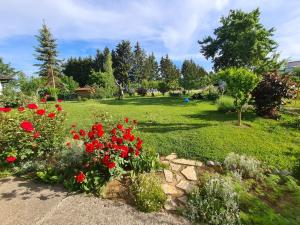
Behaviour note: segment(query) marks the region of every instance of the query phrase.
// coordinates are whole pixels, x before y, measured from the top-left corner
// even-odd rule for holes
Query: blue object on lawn
[[[184,102],[187,103],[190,101],[189,98],[184,98]]]

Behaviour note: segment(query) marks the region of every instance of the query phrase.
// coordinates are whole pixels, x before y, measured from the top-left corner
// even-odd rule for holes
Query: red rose
[[[81,183],[85,180],[85,176],[83,172],[81,171],[80,170],[79,175],[78,173],[75,177],[77,183]]]
[[[112,128],[111,134],[116,135],[117,130],[116,129],[115,127],[113,130]]]
[[[33,125],[31,122],[27,121],[24,121],[20,123],[20,127],[24,130],[28,132],[32,132],[34,130]]]
[[[94,147],[93,143],[87,143],[85,144],[86,148],[85,151],[88,153],[93,153],[94,151]]]
[[[105,155],[103,159],[102,160],[103,164],[109,168],[110,169],[114,168],[116,165],[115,163],[110,161],[110,156],[109,155]]]
[[[41,115],[39,116],[43,116],[45,114],[46,110],[42,109],[38,109],[36,112],[36,114]]]
[[[117,126],[118,129],[123,131],[124,129],[123,125],[119,124]]]
[[[17,158],[13,156],[8,156],[6,159],[7,164],[8,163],[12,163],[15,162]]]
[[[124,123],[128,123],[129,119],[126,117],[124,121],[126,122]]]
[[[135,152],[135,156],[139,156],[139,151],[138,148]]]
[[[115,167],[116,166],[115,162],[108,162],[110,163],[106,166],[110,169],[111,169]]]
[[[47,99],[46,101],[46,98],[42,98],[41,97],[40,102],[45,103],[46,103]]]
[[[104,131],[102,130],[98,130],[97,133],[98,137],[102,137],[104,135]]]
[[[56,114],[55,116],[55,113],[52,112],[48,114],[48,117],[52,119],[55,118]]]
[[[121,146],[121,152],[120,157],[125,158],[127,158],[129,153],[129,150],[127,146]]]
[[[91,131],[89,132],[88,133],[88,137],[92,140],[96,137],[94,135],[96,134],[92,131]]]
[[[79,133],[81,136],[85,136],[86,134],[86,133],[82,128],[79,132]]]
[[[62,108],[61,107],[57,107],[57,111],[62,111]]]
[[[32,103],[30,104],[29,104],[26,106],[30,109],[38,109],[38,106],[36,104]]]
[[[39,138],[41,136],[39,132],[35,132],[37,133],[34,133],[33,138]]]
[[[24,111],[26,109],[23,107],[19,107],[18,110],[20,112]]]
[[[0,108],[0,112],[5,112],[6,113],[11,111],[11,108],[7,107],[3,108]]]
[[[73,136],[74,141],[75,140],[79,140],[80,138],[80,136],[78,134],[74,133]]]
[[[56,101],[61,102],[62,102],[62,99],[59,99]]]

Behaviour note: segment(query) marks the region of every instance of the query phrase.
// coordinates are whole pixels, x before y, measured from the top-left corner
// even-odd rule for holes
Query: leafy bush
[[[225,158],[224,163],[224,165],[228,170],[235,171],[239,173],[245,178],[260,178],[263,174],[263,170],[261,166],[261,162],[251,157],[243,155],[235,154],[236,153],[231,153]]]
[[[0,164],[5,167],[10,165],[15,166],[25,162],[25,161],[37,159],[50,160],[54,153],[62,148],[65,132],[64,128],[65,114],[59,104],[56,104],[55,107],[46,103],[46,99],[42,98],[39,106],[33,103],[27,105],[27,107],[20,107],[17,109],[12,110],[11,108],[0,108],[0,150],[1,148],[0,157]]]
[[[146,96],[147,94],[147,89],[143,87],[139,87],[137,90],[138,95],[142,96]]]
[[[204,100],[205,99],[205,95],[204,94],[200,92],[201,93],[197,93],[193,94],[191,98],[193,99],[191,100]]]
[[[230,181],[218,176],[217,177],[213,177],[208,180],[203,187],[195,190],[188,196],[188,200],[186,206],[186,210],[184,211],[184,215],[191,220],[196,223],[202,223],[216,225],[235,225],[240,224],[239,212],[238,201],[238,196],[234,189],[233,185]]]
[[[132,167],[134,172],[138,173],[155,171],[159,169],[161,169],[162,165],[161,165],[158,153],[153,149],[148,149],[142,151],[139,158],[134,158],[132,162]]]
[[[73,129],[71,132],[73,139],[81,143],[83,143],[81,147],[83,150],[82,160],[80,163],[80,167],[75,168],[75,173],[66,184],[73,189],[80,189],[86,192],[98,192],[103,184],[112,177],[117,177],[121,176],[133,168],[133,163],[139,156],[142,149],[142,145],[143,141],[132,133],[136,125],[135,121],[130,122],[127,117],[125,120],[125,125],[121,124],[113,125],[109,123],[104,124],[97,122],[88,130],[79,129],[77,130]],[[68,142],[67,144],[72,150],[74,142]],[[75,143],[75,147],[77,148],[79,144]]]
[[[280,108],[280,106],[284,104],[284,99],[288,99],[293,98],[296,94],[296,84],[287,76],[281,76],[278,72],[269,73],[264,75],[262,80],[254,90],[253,89],[252,95],[254,99],[255,103],[256,111],[258,115],[263,116],[270,118],[276,119],[279,115],[278,111]]]
[[[218,99],[216,103],[218,108],[218,111],[225,112],[231,112],[235,110],[234,103],[234,99],[230,97],[226,96],[222,96],[222,97]]]
[[[182,95],[182,93],[180,92],[175,92],[171,91],[173,92],[169,92],[169,96],[172,97],[181,97]]]
[[[158,91],[162,93],[162,95],[165,95],[166,91],[167,93],[169,89],[167,84],[164,82],[162,81],[158,83],[157,87]]]
[[[219,90],[215,87],[211,85],[210,85],[208,89],[208,91],[205,95],[205,99],[212,101],[216,101],[220,96]]]
[[[136,206],[138,207],[138,209],[144,212],[150,212],[159,211],[163,206],[167,198],[161,187],[161,183],[159,179],[155,174],[156,173],[147,173],[145,174],[140,174],[136,177],[133,178],[133,183],[131,187],[131,191],[132,191]]]

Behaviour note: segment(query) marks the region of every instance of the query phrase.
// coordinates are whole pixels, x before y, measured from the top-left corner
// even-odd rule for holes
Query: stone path
[[[199,181],[200,169],[205,165],[200,161],[177,158],[177,154],[173,153],[165,157],[161,157],[161,162],[167,165],[168,169],[164,169],[162,177],[163,182],[162,183],[162,187],[164,191],[168,196],[168,199],[164,207],[167,210],[175,210],[179,207],[183,206],[186,202],[187,199],[186,194],[192,191]]]
[[[134,208],[124,203],[110,200],[104,200],[94,197],[88,197],[85,195],[70,195],[62,188],[58,186],[50,186],[33,182],[19,178],[10,177],[0,179],[0,224],[5,225],[87,225],[91,224],[96,225],[152,225],[160,224],[167,225],[185,225],[190,223],[185,220],[172,214],[164,213],[152,213],[148,214],[139,212]]]

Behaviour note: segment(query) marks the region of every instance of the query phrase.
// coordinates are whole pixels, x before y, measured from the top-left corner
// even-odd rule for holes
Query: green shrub
[[[217,177],[213,177],[208,180],[203,187],[195,190],[189,195],[184,215],[191,220],[196,223],[202,223],[216,225],[235,225],[240,224],[239,212],[238,201],[238,196],[234,189],[233,185],[230,181],[218,176]]]
[[[146,96],[147,94],[147,89],[143,87],[139,87],[137,90],[138,95],[142,96]]]
[[[139,158],[135,158],[132,162],[132,167],[134,172],[138,173],[155,171],[161,168],[162,166],[160,162],[158,153],[153,149],[149,149],[142,151]]]
[[[234,99],[230,97],[227,96],[223,96],[219,98],[216,103],[218,108],[218,111],[223,112],[231,112],[235,110],[234,103]]]
[[[147,173],[143,174],[140,174],[136,177],[133,178],[133,183],[131,187],[131,191],[133,195],[135,202],[136,205],[138,209],[144,212],[150,212],[159,211],[163,206],[167,198],[161,187],[159,178],[154,174],[156,173]]]
[[[243,155],[241,155],[233,153],[229,153],[229,155],[225,158],[224,163],[225,168],[232,171],[238,172],[245,178],[259,178],[263,176],[263,170],[261,166],[261,162],[251,157]]]

